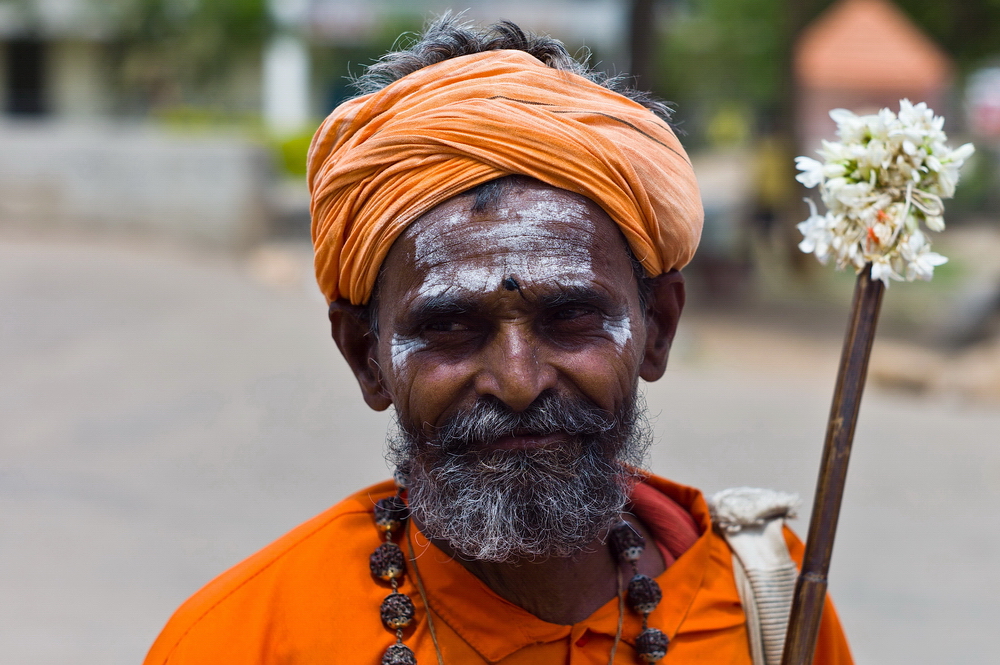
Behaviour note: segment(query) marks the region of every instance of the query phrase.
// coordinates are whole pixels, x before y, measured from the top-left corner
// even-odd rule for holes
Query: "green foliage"
[[[277,141],[273,144],[273,148],[278,155],[278,159],[286,174],[303,178],[306,174],[306,159],[309,146],[313,135],[310,131]]]
[[[1000,52],[1000,0],[964,0],[960,2],[943,2],[939,0],[897,0],[897,4],[930,36],[955,58],[961,70],[966,71],[980,65],[986,60],[997,57]]]
[[[666,98],[680,102],[680,106],[703,116],[710,116],[726,103],[746,104],[762,113],[790,108],[792,73],[791,61],[794,43],[801,30],[832,4],[832,0],[688,0],[671,3],[658,57],[660,76],[655,87]],[[1000,0],[964,0],[960,2],[943,2],[939,0],[897,0],[896,4],[925,32],[955,58],[962,74],[1000,55]],[[704,128],[695,125],[695,134]]]
[[[134,41],[149,43],[161,43],[182,38],[186,41],[210,41],[214,47],[225,46],[230,48],[253,47],[262,43],[269,33],[270,25],[266,0],[112,0],[119,5],[120,29],[125,36]]]
[[[178,132],[187,134],[212,133],[228,130],[238,130],[242,135],[259,138],[265,136],[265,129],[259,113],[247,112],[236,112],[220,107],[185,105],[173,105],[152,110],[151,115],[160,125]]]
[[[119,85],[133,96],[141,110],[165,106],[189,104],[204,105],[218,104],[225,96],[221,90],[233,85],[234,73],[244,63],[259,61],[261,48],[273,30],[265,0],[103,0],[102,9],[114,22],[117,27],[114,62]]]
[[[790,34],[788,18],[782,10],[786,2],[773,0],[692,0],[687,11],[677,13],[669,23],[667,39],[663,40],[665,51],[658,61],[668,64],[662,87],[679,90],[687,96],[699,98],[714,97],[724,90],[726,96],[764,104],[774,98],[783,84],[784,65],[782,61]]]

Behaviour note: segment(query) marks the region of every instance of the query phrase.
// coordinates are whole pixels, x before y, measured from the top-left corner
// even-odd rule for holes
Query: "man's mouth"
[[[545,434],[526,432],[516,432],[511,435],[500,437],[488,447],[495,450],[529,450],[556,446],[566,441],[569,437],[564,433],[560,432]]]

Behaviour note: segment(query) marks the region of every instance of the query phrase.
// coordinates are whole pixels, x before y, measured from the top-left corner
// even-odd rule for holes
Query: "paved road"
[[[251,261],[134,246],[4,238],[0,245],[0,664],[137,664],[174,607],[212,576],[356,488],[386,476],[380,448],[389,417],[367,410],[326,332],[323,305],[307,282],[299,248],[260,255]],[[870,391],[862,411],[831,585],[860,664],[995,663],[1000,547],[1000,409]],[[651,463],[655,471],[711,491],[734,485],[769,486],[811,494],[839,344],[835,335],[813,339],[743,321],[694,314],[685,322],[669,373],[646,391],[658,438]]]

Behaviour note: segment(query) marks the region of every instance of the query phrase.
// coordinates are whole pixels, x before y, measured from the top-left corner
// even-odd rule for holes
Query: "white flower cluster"
[[[799,246],[802,251],[813,254],[824,264],[833,256],[839,269],[852,264],[859,273],[869,261],[872,265],[872,278],[881,280],[887,285],[890,278],[898,280],[931,279],[935,266],[945,263],[947,258],[930,250],[930,242],[920,227],[921,219],[929,230],[942,231],[944,227],[942,199],[953,197],[962,164],[975,151],[971,143],[953,150],[947,146],[943,117],[937,116],[923,102],[915,105],[903,99],[898,116],[887,108],[874,115],[858,116],[844,109],[835,109],[829,114],[838,125],[839,142],[824,141],[819,153],[824,162],[802,156],[796,158],[797,180],[807,187],[817,186],[828,211],[820,216],[813,201],[806,199],[811,209],[811,217],[797,225],[804,237]]]

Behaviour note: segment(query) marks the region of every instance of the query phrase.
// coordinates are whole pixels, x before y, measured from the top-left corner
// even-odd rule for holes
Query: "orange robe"
[[[373,503],[395,492],[390,481],[365,489],[302,525],[212,581],[178,609],[150,650],[144,665],[232,665],[325,664],[376,665],[395,637],[380,622],[379,606],[390,589],[372,580],[368,558],[382,540],[372,521]],[[411,526],[408,533],[431,607],[433,624],[445,664],[566,665],[607,664],[618,622],[618,599],[611,600],[584,621],[570,626],[547,623],[496,595],[477,578],[430,543]],[[657,578],[665,596],[649,617],[649,624],[668,634],[671,643],[662,665],[701,663],[751,665],[744,616],[733,579],[731,550],[712,529],[706,503],[698,491],[652,476],[644,482],[689,511],[700,534],[692,546]],[[416,605],[416,622],[403,635],[422,665],[438,663],[426,613],[410,566],[400,588]],[[851,665],[852,659],[833,606],[827,600],[814,665]],[[622,637],[615,663],[637,664],[633,643],[641,628],[641,617],[626,608]],[[803,546],[788,529],[785,534],[794,560],[801,560]]]

